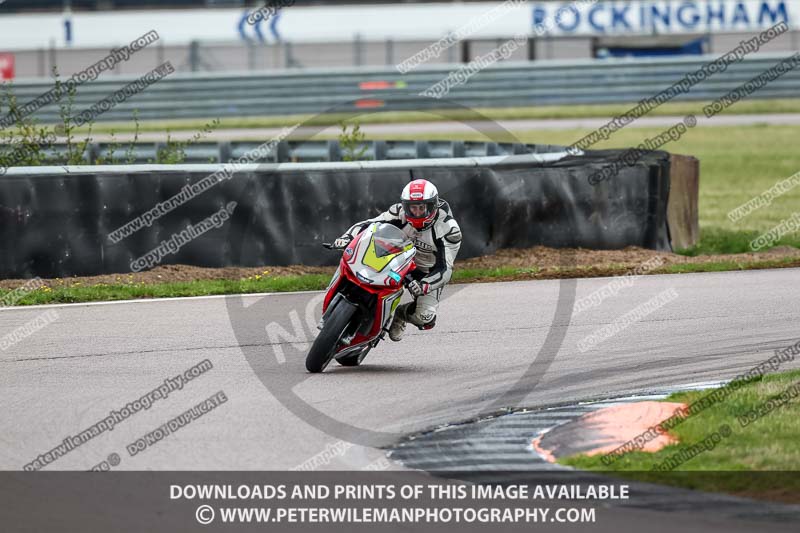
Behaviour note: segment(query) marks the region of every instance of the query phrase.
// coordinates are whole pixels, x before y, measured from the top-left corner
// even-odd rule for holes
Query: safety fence
[[[283,140],[269,147],[269,151],[253,162],[273,163],[296,162],[334,162],[347,160],[351,152],[357,153],[360,160],[393,160],[496,156],[551,152],[555,147],[549,145],[495,142],[466,141],[388,140],[363,141],[353,148],[343,148],[338,140]],[[169,149],[167,143],[136,143],[128,155],[126,143],[88,143],[83,155],[84,163],[95,164],[100,159],[107,161],[112,150],[120,162],[142,164],[157,162],[159,151]],[[234,161],[263,144],[258,141],[232,141],[228,142],[199,142],[180,147],[185,156],[184,163],[226,163]],[[46,157],[63,160],[67,151],[67,145],[60,143],[52,145],[45,150]]]
[[[222,74],[174,73],[97,117],[98,121],[129,121],[136,109],[141,119],[178,119],[324,113],[332,111],[351,112],[363,109],[392,111],[438,109],[444,107],[441,99],[420,96],[421,92],[451,75],[460,65],[451,65],[421,66],[403,75],[394,68],[371,68],[284,70],[268,74],[235,72]],[[447,95],[447,101],[470,108],[568,104],[633,103],[651,97],[718,56],[694,56],[689,58],[649,58],[645,60],[601,60],[517,62],[504,61],[471,75],[468,82],[451,88]],[[762,73],[786,55],[753,54],[676,96],[675,100],[712,100],[720,97]],[[88,108],[137,78],[103,76],[81,86],[75,95],[74,108],[77,112]],[[788,98],[800,95],[800,68],[787,73],[754,94],[750,98]],[[19,104],[31,101],[52,88],[50,82],[18,80],[13,87]],[[37,111],[35,115],[48,124],[58,122],[58,105],[49,105]]]

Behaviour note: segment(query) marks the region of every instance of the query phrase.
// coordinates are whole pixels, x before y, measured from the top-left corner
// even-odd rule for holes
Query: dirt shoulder
[[[556,279],[568,277],[594,277],[616,275],[622,270],[634,268],[649,260],[660,258],[664,265],[652,273],[669,272],[669,267],[675,265],[700,265],[714,263],[731,263],[731,269],[754,267],[766,261],[785,261],[781,266],[800,266],[800,249],[789,247],[778,247],[764,252],[754,253],[689,257],[676,254],[634,247],[616,250],[558,249],[542,247],[524,249],[504,249],[490,255],[456,262],[456,269],[530,269],[530,272],[488,277],[485,281],[496,281],[504,279]],[[43,279],[44,284],[53,288],[78,284],[82,286],[132,284],[154,284],[211,280],[240,280],[258,277],[300,276],[310,274],[331,274],[334,267],[278,266],[207,268],[185,265],[164,265],[145,272],[51,279]],[[0,289],[13,289],[25,284],[26,280],[0,280]]]
[[[469,259],[457,263],[457,268],[472,269],[517,268],[522,269],[536,267],[536,272],[504,276],[503,279],[553,279],[601,277],[619,275],[627,271],[635,271],[647,274],[677,273],[695,271],[717,271],[765,268],[800,267],[800,249],[783,245],[764,252],[720,255],[702,255],[691,257],[673,253],[633,247],[617,250],[561,249],[538,247],[524,249],[505,249],[489,256]],[[662,265],[657,268],[636,269],[645,263]]]

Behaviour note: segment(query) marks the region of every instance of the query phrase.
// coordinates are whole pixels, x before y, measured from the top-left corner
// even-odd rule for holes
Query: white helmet
[[[417,179],[407,184],[404,188],[401,195],[401,202],[406,218],[411,225],[418,230],[422,230],[427,228],[434,222],[439,205],[438,190],[432,183],[424,179]]]

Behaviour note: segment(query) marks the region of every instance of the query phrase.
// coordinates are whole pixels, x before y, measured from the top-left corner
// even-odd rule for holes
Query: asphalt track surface
[[[579,299],[604,286],[610,279],[530,281],[450,286],[450,295],[442,301],[437,327],[427,332],[411,331],[401,343],[384,342],[357,368],[335,367],[323,374],[308,376],[304,370],[302,338],[321,293],[298,293],[1,309],[0,330],[10,331],[48,310],[59,314],[55,322],[0,353],[0,469],[16,470],[72,436],[206,358],[214,367],[164,398],[55,460],[45,470],[87,470],[115,453],[122,459],[114,470],[288,470],[334,449],[316,469],[355,470],[386,462],[384,447],[396,442],[396,435],[412,433],[496,410],[496,403],[534,364],[535,383],[521,393],[517,406],[537,407],[628,395],[672,386],[732,378],[799,339],[800,302],[799,269],[645,276],[596,307],[575,315],[555,312],[572,290]],[[654,522],[652,511],[626,508],[602,519],[606,527],[646,527],[650,531],[751,531],[753,525],[731,516],[669,514],[669,522]],[[311,416],[298,417],[263,384],[290,383],[306,405],[347,424],[380,433],[346,449]],[[675,291],[679,297],[585,353],[578,351],[577,341],[667,289]],[[229,401],[131,457],[125,447],[221,389]],[[283,323],[294,338],[270,343],[266,324]],[[538,354],[548,335],[564,340],[555,352]],[[758,527],[763,530],[792,530],[793,525],[771,523]],[[244,354],[257,355],[265,364],[252,364]],[[258,317],[244,322],[239,311]],[[798,368],[796,360],[783,369]]]
[[[321,469],[359,469],[384,456],[377,447],[390,445],[398,436],[496,411],[495,401],[528,371],[548,335],[565,334],[556,353],[540,354],[536,360],[537,383],[523,392],[517,406],[533,407],[626,395],[670,386],[730,378],[771,356],[773,350],[797,342],[800,313],[799,269],[647,276],[595,307],[570,317],[570,311],[554,317],[558,299],[574,289],[578,299],[607,284],[608,278],[453,285],[441,305],[437,328],[426,332],[410,331],[401,343],[383,342],[358,369],[333,366],[322,375],[305,374],[303,335],[310,339],[305,311],[318,313],[319,292],[2,309],[0,313],[0,330],[8,332],[50,309],[58,312],[58,320],[0,353],[0,396],[5,414],[0,419],[0,469],[17,469],[76,434],[206,358],[214,367],[169,395],[51,463],[46,469],[88,469],[114,452],[122,458],[118,469],[188,469],[283,470],[293,468],[338,442],[313,418],[298,419],[262,382],[298,382],[292,388],[305,403],[345,424],[382,433],[363,439]],[[125,446],[221,389],[230,400],[132,458],[125,452]],[[674,288],[678,298],[583,354],[576,342],[653,297]],[[232,326],[230,298],[245,302],[243,310],[258,318]],[[279,322],[295,337],[270,343],[266,324]],[[264,367],[253,369],[242,351],[263,357]],[[798,360],[784,368],[797,368]]]
[[[596,129],[606,124],[612,117],[603,118],[547,119],[524,119],[489,121],[450,121],[380,124],[361,124],[361,130],[366,134],[378,136],[440,134],[446,133],[459,134],[466,134],[484,131],[495,131],[499,134],[503,131],[520,131],[574,129]],[[760,124],[779,125],[800,125],[800,114],[718,115],[709,119],[704,116],[698,106],[698,126],[728,127]],[[203,137],[203,141],[267,140],[280,134],[283,128],[233,128],[216,130]],[[684,118],[677,116],[640,117],[625,128],[660,127],[669,128]],[[300,127],[291,134],[290,138],[306,138],[310,135],[337,135],[342,131],[338,125],[323,127]],[[141,132],[138,139],[142,142],[164,142],[164,132]],[[171,131],[172,138],[179,140],[188,140],[197,134],[196,130]],[[110,134],[92,134],[93,140],[103,142],[112,140]],[[134,134],[118,133],[114,136],[118,140],[131,140]]]

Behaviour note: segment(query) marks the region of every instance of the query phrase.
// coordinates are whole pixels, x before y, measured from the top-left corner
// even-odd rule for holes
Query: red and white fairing
[[[410,239],[400,230],[390,224],[372,223],[355,237],[344,252],[339,265],[327,289],[323,305],[324,314],[334,297],[342,288],[344,283],[351,283],[376,296],[378,302],[374,309],[375,315],[368,332],[359,331],[348,345],[338,350],[335,356],[339,357],[361,349],[380,335],[383,328],[387,327],[403,294],[405,277],[416,267],[414,260],[416,250]],[[376,247],[381,249],[376,255]]]

